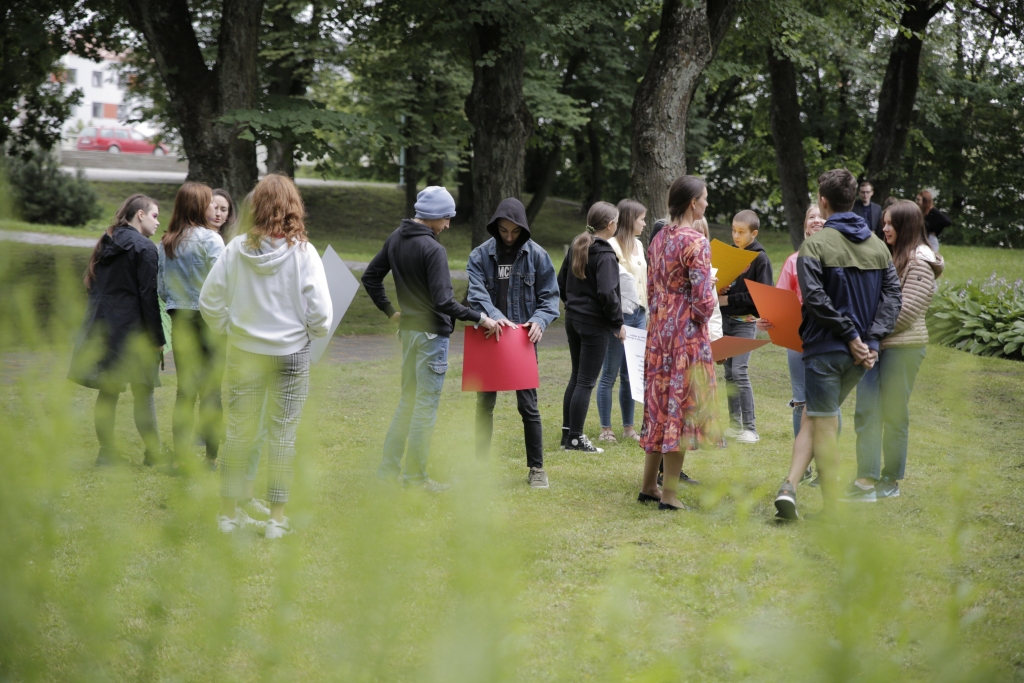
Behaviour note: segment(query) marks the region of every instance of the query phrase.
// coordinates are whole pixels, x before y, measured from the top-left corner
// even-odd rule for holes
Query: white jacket
[[[249,235],[240,235],[231,241],[208,275],[200,294],[199,303],[202,316],[213,330],[228,335],[229,343],[242,350],[262,355],[283,356],[298,352],[313,339],[325,336],[329,331],[333,315],[332,303],[322,261],[313,246],[307,242],[297,242],[289,246],[285,239],[265,239],[258,250],[253,251],[246,244]]]

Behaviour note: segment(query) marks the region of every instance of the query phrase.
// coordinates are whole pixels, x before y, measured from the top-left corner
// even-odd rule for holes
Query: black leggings
[[[602,370],[608,345],[608,333],[607,328],[567,319],[565,324],[572,366],[569,382],[566,388],[563,401],[563,428],[567,427],[570,437],[578,436],[583,433],[593,389],[596,385]]]
[[[225,364],[226,337],[212,333],[198,311],[171,308],[168,312],[172,320],[172,346],[177,378],[177,390],[172,422],[175,456],[176,460],[182,461],[185,455],[192,451],[193,428],[195,421],[195,403],[199,399],[199,432],[205,440],[207,459],[217,459],[219,446],[223,439],[222,382]]]
[[[147,455],[151,461],[158,457],[160,452],[160,442],[157,426],[153,390],[150,386],[132,383],[131,390],[134,401],[134,418],[136,427],[144,443]],[[95,428],[100,447],[100,457],[114,459],[118,457],[115,445],[115,423],[116,409],[120,393],[116,392],[100,390],[95,407]]]

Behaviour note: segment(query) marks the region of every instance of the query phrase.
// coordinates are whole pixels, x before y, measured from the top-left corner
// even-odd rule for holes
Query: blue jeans
[[[383,458],[378,470],[378,476],[384,479],[394,479],[402,470],[402,459],[405,454],[404,484],[419,484],[427,479],[426,466],[440,398],[448,365],[449,338],[411,330],[401,330],[399,334],[403,348],[401,397],[384,443]]]
[[[799,434],[803,409],[806,403],[805,378],[805,366],[801,353],[787,348],[787,357],[792,389],[792,398],[789,404],[792,409],[794,438]],[[838,418],[838,435],[842,430],[842,416],[840,411]]]
[[[881,476],[893,482],[904,478],[908,447],[909,419],[909,399],[920,367],[925,357],[926,347],[893,347],[882,350],[877,363],[863,378],[857,388],[855,422],[857,441],[858,478],[878,480]],[[881,467],[883,453],[885,465]]]
[[[750,352],[728,358],[724,363],[724,372],[731,427],[756,432],[755,406],[753,393],[748,374]],[[756,335],[756,323],[738,321],[728,316],[723,316],[723,331],[724,335],[750,339],[754,339]]]
[[[619,398],[623,426],[633,426],[635,404],[632,396],[623,344],[610,330],[608,347],[598,387],[597,402],[601,427],[611,428],[612,392],[617,376],[621,378]],[[640,329],[646,329],[646,313],[641,307],[632,314],[624,316],[624,325]]]

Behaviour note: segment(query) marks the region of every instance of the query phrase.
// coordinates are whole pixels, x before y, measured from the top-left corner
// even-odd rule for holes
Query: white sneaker
[[[242,503],[244,509],[248,512],[265,517],[269,517],[271,513],[268,503],[264,500],[253,497]]]
[[[735,440],[739,443],[751,444],[759,442],[759,435],[755,432],[751,430],[745,430],[734,436]]]
[[[240,508],[236,508],[236,517],[232,518],[222,515],[218,517],[218,530],[223,533],[231,533],[243,527],[250,526],[260,527],[264,526],[264,522],[252,519],[246,512]]]
[[[265,524],[265,537],[268,539],[277,539],[293,532],[289,524],[289,520],[286,516],[283,522],[277,522],[272,519],[267,520]]]
[[[731,427],[729,427],[724,430],[724,436],[728,438],[732,438],[734,439],[738,437],[742,432],[742,430]]]

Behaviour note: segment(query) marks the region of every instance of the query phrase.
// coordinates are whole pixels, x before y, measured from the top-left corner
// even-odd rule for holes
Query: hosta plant
[[[934,297],[927,319],[931,341],[979,355],[1004,357],[1016,360],[1024,360],[1024,281],[1010,282],[993,274],[987,281],[977,284],[969,280],[963,285],[944,283]]]

